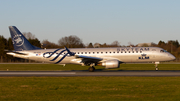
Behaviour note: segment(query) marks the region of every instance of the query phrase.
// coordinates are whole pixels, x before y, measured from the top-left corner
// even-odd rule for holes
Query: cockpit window
[[[166,52],[168,51],[162,50],[159,51],[162,52]]]

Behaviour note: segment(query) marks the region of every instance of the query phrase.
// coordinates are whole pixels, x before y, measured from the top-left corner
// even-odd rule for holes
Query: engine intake
[[[103,61],[102,66],[103,66],[108,69],[109,68],[119,68],[120,62],[119,64],[119,60],[108,60],[104,62]]]

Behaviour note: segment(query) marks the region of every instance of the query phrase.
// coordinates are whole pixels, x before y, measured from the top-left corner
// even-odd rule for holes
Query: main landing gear
[[[92,66],[91,67],[90,66],[88,70],[90,71],[88,72],[94,72],[95,68],[96,67]]]
[[[95,67],[95,63],[91,63],[89,69],[88,68],[89,72],[94,72],[95,68],[94,65]]]
[[[158,71],[158,66],[159,62],[155,62],[155,70]]]

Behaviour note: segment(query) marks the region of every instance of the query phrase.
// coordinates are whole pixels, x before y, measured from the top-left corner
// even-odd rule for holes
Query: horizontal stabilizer
[[[7,52],[7,54],[13,54],[11,53],[22,55],[28,55],[28,54],[15,51],[10,51],[6,50]]]

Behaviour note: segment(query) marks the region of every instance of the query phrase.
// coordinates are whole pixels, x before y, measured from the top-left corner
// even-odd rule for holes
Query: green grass
[[[0,64],[0,70],[17,70],[15,71],[20,70],[50,70],[54,71],[59,70],[88,70],[89,67],[87,66],[76,65],[72,65],[70,64],[65,66],[65,67],[61,65],[53,64]],[[154,64],[122,64],[121,63],[120,68],[112,69],[107,69],[110,70],[155,70],[155,68]],[[158,66],[159,70],[180,70],[180,64],[159,64]],[[99,66],[95,66],[96,69],[100,69],[107,70],[103,68],[105,67]]]
[[[0,101],[48,101],[85,101],[83,100],[90,101],[115,101],[119,100],[124,101],[164,101],[178,101],[180,98],[180,77],[0,77]],[[57,70],[87,70],[88,66],[83,67],[79,65],[68,65],[64,67],[60,65],[50,64],[0,64],[0,70],[7,70],[7,69],[16,71],[17,70]],[[154,70],[154,64],[121,64],[121,67],[117,69],[110,69],[113,70]],[[159,67],[160,70],[180,70],[180,64],[160,64]],[[105,68],[97,65],[96,69],[103,69]]]
[[[90,101],[120,101],[118,100],[125,101],[179,101],[180,97],[180,77],[0,77],[0,101],[56,101],[85,101],[83,100]]]

